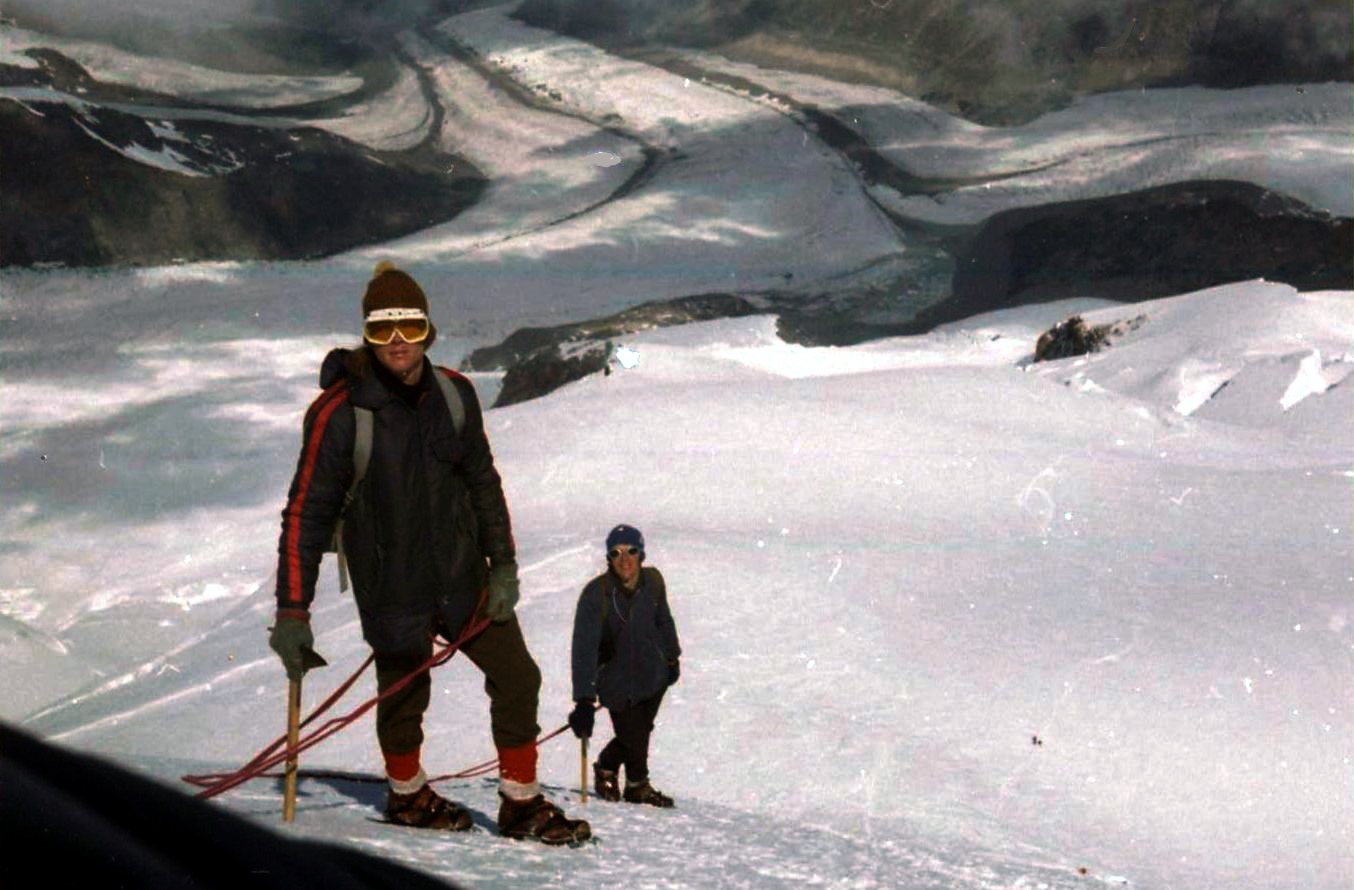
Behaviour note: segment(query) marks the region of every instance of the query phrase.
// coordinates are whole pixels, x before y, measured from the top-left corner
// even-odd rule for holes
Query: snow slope
[[[1352,601],[1354,291],[1300,294],[1283,285],[1249,282],[1132,306],[1077,300],[978,317],[928,334],[837,349],[785,344],[768,317],[705,323],[627,338],[640,363],[487,416],[514,515],[523,583],[519,614],[545,677],[540,722],[553,730],[568,711],[568,629],[578,590],[601,567],[601,536],[618,520],[639,525],[667,579],[687,656],[654,740],[655,782],[679,800],[672,814],[590,802],[599,842],[579,851],[550,851],[493,837],[494,789],[476,779],[443,784],[477,812],[483,833],[439,838],[373,824],[381,786],[349,779],[304,780],[298,822],[281,827],[277,784],[257,780],[212,802],[284,830],[383,851],[469,886],[938,887],[1348,888],[1354,880],[1354,635]],[[0,273],[0,538],[0,657],[7,669],[0,716],[60,743],[107,754],[164,778],[237,766],[282,731],[284,679],[266,645],[277,521],[320,357],[353,337],[357,297],[375,254],[405,257],[434,298],[443,364],[517,325],[585,315],[656,293],[699,292],[735,254],[743,270],[782,268],[795,238],[733,231],[776,210],[828,245],[802,261],[829,276],[889,247],[874,211],[831,157],[803,172],[819,189],[779,188],[750,164],[766,146],[801,143],[753,114],[745,127],[722,91],[691,86],[661,110],[625,106],[614,168],[589,162],[600,142],[569,156],[587,175],[551,177],[538,221],[521,226],[524,155],[504,154],[491,199],[467,216],[401,244],[308,264],[215,264],[101,273],[50,271]],[[540,77],[575,102],[589,73],[618,77],[617,99],[675,87],[668,75],[473,16],[444,27],[490,54],[493,35],[512,34],[527,84]],[[461,659],[438,671],[426,765],[451,772],[492,756],[480,676]],[[328,565],[314,621],[329,667],[307,681],[310,702],[356,669],[366,651]],[[1101,354],[1031,364],[1038,333],[1076,311],[1094,324],[1135,321]],[[661,145],[674,132],[692,160],[666,166],[623,201],[594,204],[610,171],[635,170],[640,145]],[[380,764],[368,721],[308,752],[305,765],[376,775]],[[444,136],[492,157],[513,138],[546,152],[548,120],[491,133],[471,112]],[[729,224],[709,245],[673,240],[657,222],[679,198]],[[542,747],[542,779],[575,811],[578,747],[566,736]],[[441,37],[407,38],[442,90],[476,73],[435,60]],[[366,677],[344,709],[373,692]]]
[[[1147,321],[1104,354],[1025,367],[1034,335],[1073,305],[1004,313],[932,334],[844,349],[803,349],[778,341],[768,318],[711,323],[634,338],[640,365],[488,416],[522,542],[523,622],[546,677],[542,723],[553,729],[568,711],[567,632],[576,592],[600,563],[598,539],[618,519],[641,525],[669,582],[688,653],[655,741],[656,775],[681,804],[676,840],[594,805],[607,864],[530,851],[506,874],[473,838],[455,841],[456,856],[364,823],[375,793],[317,782],[303,800],[299,829],[389,848],[475,886],[528,886],[560,867],[559,879],[629,885],[627,862],[667,886],[711,886],[710,832],[733,838],[724,857],[780,863],[747,872],[743,886],[775,886],[813,873],[831,886],[908,886],[918,862],[932,863],[931,887],[1070,885],[1079,867],[1144,886],[1340,887],[1350,877],[1350,510],[1351,446],[1347,387],[1338,385],[1283,408],[1291,384],[1310,371],[1252,374],[1295,345],[1332,356],[1323,373],[1340,381],[1351,366],[1350,294],[1305,294],[1259,283],[1088,313],[1090,320],[1144,314]],[[27,523],[7,509],[7,538],[43,556],[7,594],[7,614],[48,632],[49,646],[11,637],[4,654],[39,678],[99,652],[132,666],[27,713],[26,726],[68,744],[117,753],[172,779],[190,758],[229,767],[273,739],[283,684],[264,641],[271,530],[290,459],[280,421],[256,432],[272,439],[252,506],[163,510],[159,503],[193,451],[242,477],[261,455],[194,425],[171,438],[148,429],[136,437],[157,468],[143,484],[117,489],[115,517],[56,526],[62,503],[53,485],[32,484]],[[490,757],[476,672],[456,661],[440,674],[429,767],[453,770]],[[326,589],[317,613],[318,647],[336,666],[313,677],[316,697],[356,667],[363,653],[350,603]],[[1246,422],[1208,420],[1209,401],[1186,416],[1174,408],[1206,375],[1207,358],[1239,366],[1224,394],[1246,408]],[[240,415],[299,398],[319,349],[302,361],[260,367],[267,403],[231,397]],[[314,751],[312,764],[378,772],[367,723]],[[70,562],[70,548],[125,579],[54,608],[75,577],[101,577]],[[576,749],[563,739],[542,748],[546,781],[575,788]],[[276,815],[277,788],[261,782],[220,799],[245,813]],[[193,350],[194,376],[227,381],[233,354]],[[490,820],[492,792],[474,783],[449,784]],[[136,473],[105,439],[105,479]],[[681,436],[615,436],[640,416],[648,430],[682,430]],[[153,404],[152,384],[122,381],[128,395]],[[1273,337],[1262,323],[1279,312],[1288,328]],[[677,880],[667,864],[675,857],[693,863]],[[71,404],[66,440],[82,429]]]

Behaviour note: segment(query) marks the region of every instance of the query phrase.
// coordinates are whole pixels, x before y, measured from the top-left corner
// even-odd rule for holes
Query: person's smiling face
[[[372,349],[379,363],[404,383],[412,384],[417,382],[421,372],[425,348],[423,343],[409,343],[397,334],[387,345],[373,345]]]
[[[421,375],[423,359],[432,329],[430,322],[424,310],[397,307],[376,310],[368,314],[364,322],[363,337],[372,349],[379,363],[398,379],[407,384],[417,383]]]
[[[627,589],[635,587],[640,573],[641,558],[639,548],[629,545],[619,545],[609,550],[607,556],[612,570],[618,577]]]

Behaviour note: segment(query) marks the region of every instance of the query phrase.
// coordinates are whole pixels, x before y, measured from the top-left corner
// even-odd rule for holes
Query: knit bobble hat
[[[643,534],[637,529],[627,524],[620,524],[611,529],[606,538],[605,547],[607,551],[619,545],[632,546],[639,550],[642,559],[645,548]]]
[[[429,301],[418,283],[407,273],[397,267],[392,261],[384,260],[375,265],[372,277],[366,286],[361,305],[364,318],[375,311],[394,308],[415,309],[429,315]],[[436,328],[430,323],[430,331],[424,346],[431,346],[436,336]]]

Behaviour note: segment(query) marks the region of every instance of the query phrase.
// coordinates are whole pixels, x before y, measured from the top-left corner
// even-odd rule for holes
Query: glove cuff
[[[281,607],[277,609],[276,616],[277,620],[296,620],[309,624],[309,611],[303,608],[289,607]]]

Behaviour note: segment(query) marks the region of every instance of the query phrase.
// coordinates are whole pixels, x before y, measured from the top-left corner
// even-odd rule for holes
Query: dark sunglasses
[[[639,548],[632,546],[626,547],[618,547],[610,549],[607,554],[608,558],[613,560],[622,555],[637,556],[640,552]]]

